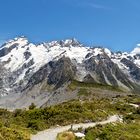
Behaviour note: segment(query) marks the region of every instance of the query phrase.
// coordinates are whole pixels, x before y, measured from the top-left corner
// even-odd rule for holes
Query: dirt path
[[[67,125],[69,126],[62,126],[54,128],[53,128],[43,131],[40,132],[35,135],[33,135],[31,136],[31,140],[56,140],[56,138],[57,134],[61,132],[66,131],[71,128],[71,125]],[[104,125],[102,124],[112,123],[118,121],[122,121],[122,120],[118,115],[114,115],[114,116],[109,117],[107,120],[99,122],[91,123],[85,123],[75,124],[73,125],[73,129],[77,129],[81,127],[84,128],[93,127],[97,125],[97,124],[101,124]]]

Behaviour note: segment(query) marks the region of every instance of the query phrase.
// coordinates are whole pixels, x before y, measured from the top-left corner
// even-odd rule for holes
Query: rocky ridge
[[[37,44],[30,43],[26,37],[18,37],[14,39],[7,42],[0,47],[0,105],[3,106],[16,108],[21,107],[25,107],[32,102],[36,102],[38,106],[42,105],[46,102],[52,97],[56,97],[57,96],[61,98],[67,92],[67,88],[66,88],[71,81],[74,80],[85,83],[96,83],[113,86],[117,87],[124,91],[134,92],[138,93],[140,90],[139,86],[140,84],[140,51],[139,45],[130,53],[125,53],[119,52],[115,53],[106,48],[98,47],[88,47],[82,44],[75,39],[71,39],[58,41],[54,41],[45,43]],[[76,97],[76,91],[72,91],[74,92],[73,97],[69,97],[70,99]],[[57,94],[59,93],[63,93],[62,96]]]

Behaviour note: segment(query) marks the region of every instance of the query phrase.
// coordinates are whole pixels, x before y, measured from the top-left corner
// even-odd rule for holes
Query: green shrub
[[[23,131],[17,128],[18,129],[13,129],[4,127],[0,129],[0,140],[30,140],[30,133],[27,131]]]
[[[29,105],[29,110],[31,110],[36,108],[36,105],[33,103],[31,103],[30,107]]]
[[[47,124],[45,127],[45,123],[41,121],[37,120],[32,120],[28,122],[27,128],[30,128],[34,130],[40,131],[45,129],[46,127],[47,129]]]
[[[86,130],[86,134],[85,139],[88,140],[93,140],[97,138],[101,140],[139,140],[140,138],[140,123],[138,122],[136,123],[127,123],[129,124],[118,123],[114,124],[116,125],[112,124],[108,124],[101,127],[97,127],[88,129]]]

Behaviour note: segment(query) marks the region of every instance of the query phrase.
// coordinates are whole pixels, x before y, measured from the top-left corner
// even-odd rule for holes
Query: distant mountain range
[[[19,37],[14,39],[7,42],[0,47],[0,106],[10,108],[17,108],[26,107],[33,102],[38,106],[42,106],[49,101],[53,101],[50,98],[57,99],[55,102],[59,101],[58,97],[62,98],[61,101],[70,99],[74,98],[71,94],[67,95],[68,90],[67,89],[68,85],[73,81],[95,84],[107,85],[115,87],[125,92],[129,92],[138,93],[140,92],[140,44],[130,53],[124,52],[120,52],[112,53],[109,49],[100,47],[88,47],[82,44],[75,39],[71,39],[58,41],[54,41],[46,43],[42,43],[37,45],[29,42],[27,38],[23,37]],[[77,89],[72,92],[76,92],[79,90]],[[62,95],[59,93],[63,93]]]

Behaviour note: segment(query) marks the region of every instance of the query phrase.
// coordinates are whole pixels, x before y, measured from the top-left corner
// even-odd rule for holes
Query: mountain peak
[[[65,46],[78,46],[82,44],[75,38],[71,38],[73,39],[68,39],[62,40],[60,41],[60,45]]]
[[[23,36],[17,36],[19,37],[15,37],[15,38],[8,41],[6,42],[8,43],[17,42],[21,43],[19,42],[28,42],[28,41],[27,37]]]
[[[4,48],[8,48],[14,45],[15,44],[21,45],[24,46],[28,44],[29,43],[28,39],[24,36],[20,36],[18,37],[13,38],[15,39],[11,39],[7,41],[0,47],[1,49]]]
[[[28,40],[27,37],[23,36],[18,36],[14,38],[15,41],[20,40]]]

